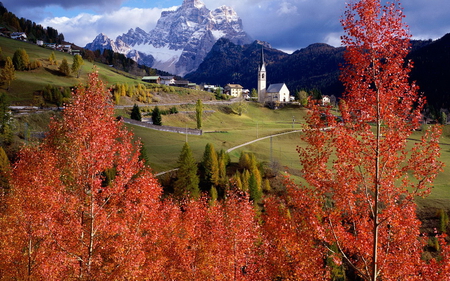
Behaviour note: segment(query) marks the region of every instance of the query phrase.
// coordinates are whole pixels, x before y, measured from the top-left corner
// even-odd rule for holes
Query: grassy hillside
[[[222,149],[226,150],[235,146],[266,136],[295,129],[300,129],[304,123],[305,110],[301,108],[294,108],[290,107],[275,111],[265,108],[253,103],[249,103],[246,113],[241,116],[230,112],[230,107],[222,105],[209,106],[205,104],[205,110],[214,110],[214,113],[205,113],[203,121],[204,134],[200,136],[189,135],[187,139],[197,159],[201,159],[206,143],[212,143],[217,150]],[[183,144],[186,140],[186,136],[182,134],[170,133],[150,130],[138,127],[129,126],[143,142],[146,147],[152,168],[157,172],[174,168]],[[294,134],[289,136],[273,138],[273,156],[282,159],[288,163],[292,163],[296,159],[295,148],[299,141],[299,134]],[[162,119],[163,125],[193,128],[196,127],[195,112],[163,116]],[[266,139],[247,147],[234,151],[230,154],[233,161],[237,160],[241,150],[255,151],[260,160],[269,161],[269,149],[265,149],[270,145],[270,140]],[[196,109],[183,107],[178,110],[192,111]],[[265,146],[262,150],[258,150],[259,145]],[[295,122],[294,127],[291,122],[294,116]]]
[[[153,93],[160,102],[177,100],[178,101],[186,100],[191,101],[198,99],[209,100],[213,98],[213,94],[204,92],[173,87],[155,87],[150,84],[140,81],[141,77],[136,77],[103,64],[99,63],[92,63],[85,60],[81,70],[81,74],[79,78],[73,75],[67,77],[60,74],[58,68],[63,58],[66,58],[70,66],[73,60],[72,55],[48,49],[32,44],[6,38],[0,36],[0,43],[3,60],[8,56],[12,58],[16,49],[25,49],[31,61],[37,60],[42,63],[42,67],[35,70],[27,71],[16,71],[16,79],[12,81],[10,90],[7,92],[5,86],[0,87],[0,92],[5,92],[10,98],[12,105],[32,105],[36,104],[35,92],[44,89],[46,85],[51,85],[59,87],[70,87],[75,86],[86,81],[88,73],[93,71],[94,67],[98,70],[100,78],[109,86],[120,83],[123,84],[134,85],[138,83],[142,83],[153,89]],[[48,59],[53,51],[56,54],[57,65],[50,65]],[[123,98],[120,104],[133,104],[136,100]]]
[[[70,66],[73,59],[71,55],[57,51],[54,51],[57,61],[57,65],[50,65],[48,59],[53,51],[48,49],[32,44],[6,38],[0,36],[0,45],[2,49],[2,55],[4,59],[8,56],[12,58],[16,50],[21,48],[25,49],[31,61],[38,60],[44,65],[39,69],[28,71],[16,71],[16,78],[11,84],[11,89],[7,92],[5,87],[1,87],[0,91],[5,92],[10,96],[12,104],[21,105],[32,105],[34,100],[33,94],[37,91],[42,90],[46,85],[50,85],[68,87],[74,86],[85,81],[88,73],[93,71],[95,65],[85,60],[81,72],[80,79],[73,76],[63,76],[59,74],[58,67],[64,57],[66,58]],[[125,73],[119,73],[106,65],[98,64],[96,66],[102,79],[109,85],[116,83],[133,83],[137,80],[124,76]]]

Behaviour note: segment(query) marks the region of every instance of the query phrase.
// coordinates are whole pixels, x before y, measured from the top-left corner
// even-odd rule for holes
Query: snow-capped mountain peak
[[[103,34],[98,35],[86,48],[92,50],[109,48],[124,54],[140,63],[182,76],[187,73],[196,70],[218,39],[225,37],[237,44],[246,44],[251,42],[250,37],[244,32],[241,19],[231,7],[223,6],[211,11],[199,0],[184,0],[183,4],[176,11],[164,11],[153,30],[147,32],[138,27],[132,29],[118,37],[113,41]]]

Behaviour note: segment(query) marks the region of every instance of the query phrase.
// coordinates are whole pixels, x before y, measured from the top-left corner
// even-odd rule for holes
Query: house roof
[[[141,79],[144,80],[158,80],[159,78],[159,76],[145,76]]]
[[[279,83],[277,84],[271,84],[268,88],[266,92],[271,93],[276,93],[280,92],[283,87],[284,85],[285,87],[285,83]]]
[[[228,84],[224,87],[232,89],[243,89],[243,87],[241,85],[237,84]]]

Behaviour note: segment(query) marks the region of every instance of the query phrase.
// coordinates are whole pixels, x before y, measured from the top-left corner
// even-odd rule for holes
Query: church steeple
[[[258,102],[263,103],[265,102],[266,88],[266,69],[264,57],[264,48],[262,45],[261,54],[261,60],[258,72]]]

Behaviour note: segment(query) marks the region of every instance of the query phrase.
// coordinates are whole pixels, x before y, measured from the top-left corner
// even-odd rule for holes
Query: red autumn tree
[[[420,223],[416,215],[415,197],[429,194],[432,182],[442,167],[438,160],[440,127],[433,127],[411,148],[407,141],[414,130],[419,127],[424,100],[418,93],[416,85],[408,82],[409,73],[412,67],[412,62],[404,62],[410,48],[408,28],[403,22],[403,16],[399,1],[382,6],[380,0],[362,0],[349,3],[342,21],[345,33],[342,40],[346,49],[345,58],[346,62],[342,69],[341,79],[346,89],[340,107],[343,122],[338,122],[329,109],[314,106],[307,122],[312,125],[303,138],[310,145],[306,148],[298,148],[305,178],[319,206],[313,208],[317,213],[310,217],[316,235],[329,249],[331,256],[336,264],[344,263],[350,271],[366,280],[423,280],[419,273],[424,263],[421,259],[424,243],[419,231]]]
[[[92,73],[86,86],[80,85],[75,92],[73,102],[64,109],[61,119],[51,121],[49,133],[42,144],[21,150],[19,162],[14,167],[11,185],[11,193],[7,201],[7,209],[2,228],[7,230],[1,234],[4,238],[0,264],[2,276],[21,279],[65,280],[75,278],[83,280],[130,279],[144,276],[150,268],[143,268],[147,261],[146,246],[156,239],[161,220],[159,215],[161,187],[139,159],[139,143],[132,140],[132,134],[126,130],[121,122],[115,119],[109,93],[99,79],[97,73]]]
[[[182,206],[183,212],[177,211],[172,212],[166,220],[168,224],[164,231],[165,243],[161,245],[165,262],[158,279],[163,280],[262,280],[265,276],[262,261],[261,248],[258,243],[260,239],[260,230],[255,211],[247,196],[241,197],[235,194],[229,194],[225,201],[215,201],[213,205],[209,204],[207,198],[185,202]]]
[[[319,243],[314,231],[314,223],[318,223],[316,216],[321,210],[313,210],[319,206],[314,202],[315,198],[309,193],[313,190],[300,189],[296,188],[292,182],[288,182],[289,195],[284,198],[272,197],[268,197],[264,202],[263,228],[266,268],[271,280],[329,280],[329,275],[326,271],[324,264],[324,260],[326,251],[325,247]]]

